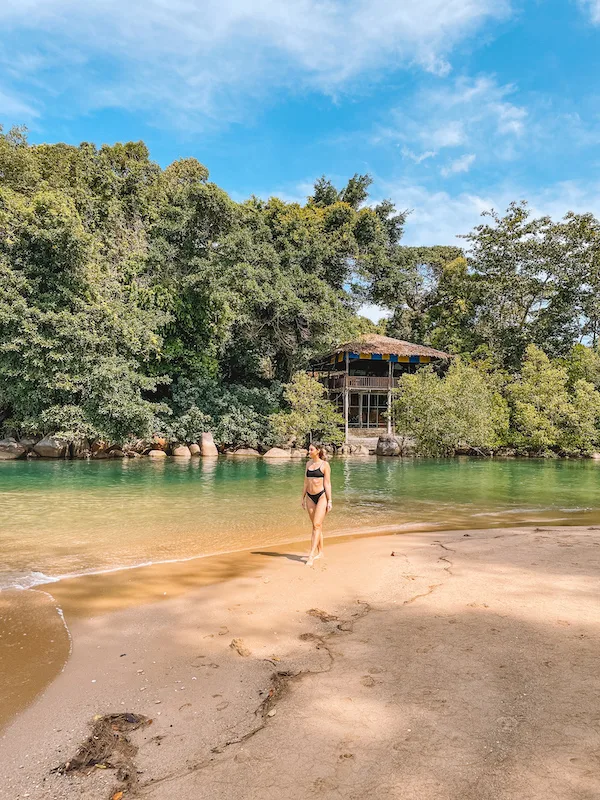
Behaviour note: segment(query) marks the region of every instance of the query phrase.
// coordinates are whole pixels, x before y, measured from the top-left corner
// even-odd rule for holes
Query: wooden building
[[[414,372],[421,364],[450,359],[450,354],[429,347],[375,334],[366,334],[353,341],[341,345],[332,352],[314,361],[312,365],[313,373],[317,375],[327,388],[330,397],[344,417],[345,429],[345,442],[349,441],[350,436],[374,436],[392,432],[391,417],[388,413],[392,402],[392,391],[401,375],[406,372]]]

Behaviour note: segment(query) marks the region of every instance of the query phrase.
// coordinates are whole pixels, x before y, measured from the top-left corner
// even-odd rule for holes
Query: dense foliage
[[[388,201],[368,206],[369,176],[355,174],[341,190],[322,177],[305,204],[254,198],[238,204],[209,179],[208,169],[194,159],[181,159],[163,169],[151,161],[143,142],[106,146],[30,145],[22,130],[0,133],[0,434],[18,436],[51,434],[119,442],[158,435],[172,441],[192,441],[209,428],[222,446],[266,447],[282,441],[300,441],[310,432],[331,442],[339,441],[339,420],[316,385],[301,375],[311,357],[375,327],[357,312],[363,302],[377,303],[391,312],[381,332],[445,349],[461,356],[444,377],[428,370],[404,377],[395,411],[398,429],[417,438],[422,453],[450,453],[466,443],[488,451],[502,445],[522,450],[587,453],[598,446],[598,390],[600,386],[600,224],[593,216],[569,214],[561,221],[532,217],[525,204],[512,204],[504,216],[493,212],[465,238],[465,246],[407,247],[401,243],[406,217]]]
[[[284,396],[289,406],[289,410],[276,412],[271,418],[272,428],[280,444],[302,446],[306,444],[306,435],[309,431],[315,440],[337,445],[343,444],[344,439],[343,426],[344,420],[327,397],[326,389],[319,381],[304,372],[298,372],[284,390]]]
[[[160,433],[171,439],[192,440],[209,427],[221,444],[267,445],[274,436],[269,417],[282,407],[282,384],[306,364],[308,357],[360,332],[369,323],[355,314],[360,299],[350,289],[354,277],[381,261],[402,224],[389,203],[374,209],[363,207],[369,179],[356,175],[340,193],[322,179],[304,206],[275,199],[234,203],[223,190],[208,180],[208,170],[193,158],[179,161],[162,170],[150,160],[143,143],[106,146],[29,145],[22,132],[14,130],[0,137],[0,416],[6,433],[56,434],[120,441]]]
[[[544,454],[550,453],[587,455],[594,451],[600,442],[600,394],[592,383],[581,377],[569,378],[570,372],[576,376],[581,368],[581,346],[574,347],[563,365],[551,361],[545,353],[534,345],[528,345],[520,372],[513,374],[489,370],[489,364],[478,362],[468,364],[457,358],[442,379],[429,367],[411,375],[404,375],[396,392],[393,412],[397,432],[414,438],[417,452],[427,455],[450,455],[463,448],[471,448],[489,452],[502,447],[525,453]]]
[[[393,409],[396,432],[414,438],[418,452],[424,455],[451,455],[461,446],[493,449],[502,443],[501,430],[505,425],[506,417],[505,408],[501,398],[488,384],[483,374],[477,369],[457,359],[450,366],[445,376],[441,379],[430,367],[402,377]]]

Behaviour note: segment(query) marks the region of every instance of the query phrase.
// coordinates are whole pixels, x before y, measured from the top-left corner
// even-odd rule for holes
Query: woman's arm
[[[331,472],[329,463],[325,463],[325,468],[324,487],[326,495],[327,501],[327,511],[332,511],[332,500],[331,477]]]
[[[304,508],[306,507],[305,502],[306,495],[307,491],[307,480],[306,473],[305,473],[303,486],[303,490],[301,503],[301,507]]]

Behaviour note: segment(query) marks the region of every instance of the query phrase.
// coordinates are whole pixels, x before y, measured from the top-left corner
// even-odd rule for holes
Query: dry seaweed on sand
[[[309,615],[317,618],[323,622],[329,622],[338,620],[337,616],[329,613],[320,609],[313,608],[305,612]]]
[[[55,768],[52,772],[64,775],[71,772],[88,772],[96,768],[105,769],[115,769],[117,779],[121,784],[111,793],[111,797],[122,796],[124,791],[131,791],[137,781],[137,771],[133,761],[138,749],[130,740],[129,735],[132,731],[151,724],[152,720],[141,714],[125,712],[94,716],[92,731],[89,736],[79,747],[74,757]]]

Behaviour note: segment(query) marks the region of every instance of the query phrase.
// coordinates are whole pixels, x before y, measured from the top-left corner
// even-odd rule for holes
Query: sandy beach
[[[214,798],[401,798],[405,800],[492,800],[521,797],[531,800],[591,800],[600,796],[600,591],[600,528],[573,527],[424,533],[360,538],[331,544],[313,570],[303,567],[300,545],[64,581],[51,587],[72,633],[73,651],[65,668],[43,693],[0,734],[0,794],[4,797],[49,800],[74,796],[91,799],[138,795],[149,800]],[[128,734],[133,777],[122,783],[107,757],[98,767],[58,774],[51,770],[73,759],[96,714],[142,714],[153,721]]]

